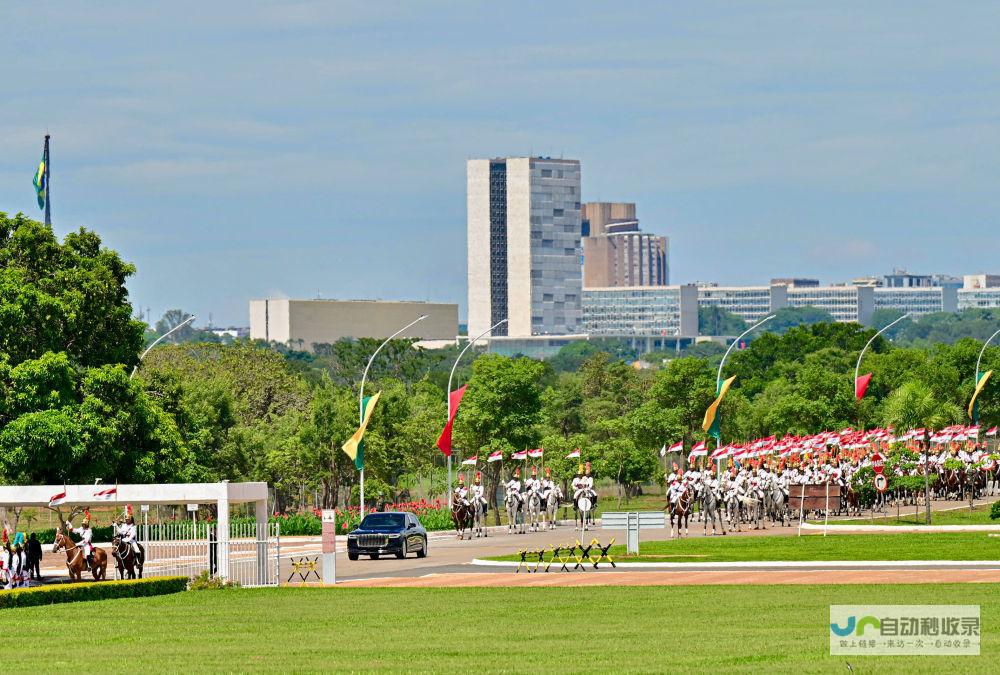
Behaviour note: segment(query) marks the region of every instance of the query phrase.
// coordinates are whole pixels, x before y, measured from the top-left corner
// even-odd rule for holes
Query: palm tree
[[[937,398],[931,388],[922,382],[912,381],[905,384],[893,392],[886,401],[883,408],[883,423],[900,430],[924,428],[924,464],[926,523],[931,524],[931,513],[929,483],[929,447],[931,434],[944,428],[962,418],[962,411],[953,403]]]

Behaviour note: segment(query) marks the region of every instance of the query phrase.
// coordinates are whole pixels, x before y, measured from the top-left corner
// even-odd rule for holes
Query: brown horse
[[[61,548],[65,549],[67,559],[66,563],[71,581],[77,582],[82,581],[82,574],[85,568],[83,548],[78,546],[67,534],[60,530],[56,534],[52,552],[57,553]],[[108,559],[106,553],[102,548],[93,547],[93,564],[91,571],[95,581],[105,580]]]
[[[473,506],[464,504],[456,498],[453,498],[451,512],[454,525],[459,539],[464,539],[464,534],[466,530],[470,530],[473,522],[474,517]]]
[[[688,533],[688,522],[692,508],[694,497],[691,487],[685,483],[675,503],[671,505],[668,502],[671,538],[674,538],[674,526],[676,517],[677,536],[678,538]],[[683,533],[681,530],[683,525]]]
[[[144,547],[138,543],[139,553],[135,553],[130,543],[124,540],[120,535],[116,535],[113,539],[112,544],[114,550],[113,553],[119,578],[122,579],[128,578],[129,579],[142,578],[145,554]]]

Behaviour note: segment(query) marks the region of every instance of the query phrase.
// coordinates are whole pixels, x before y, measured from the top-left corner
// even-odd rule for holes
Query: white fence
[[[214,576],[221,575],[244,586],[276,586],[279,582],[280,535],[279,524],[232,523],[227,540],[220,540],[217,524],[211,523],[192,523],[187,521],[152,525],[139,529],[146,556],[143,576],[186,576],[192,579],[207,570]]]

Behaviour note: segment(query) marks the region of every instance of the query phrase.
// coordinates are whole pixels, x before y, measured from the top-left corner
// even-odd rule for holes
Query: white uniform
[[[137,526],[133,523],[130,524],[124,522],[116,525],[116,530],[123,540],[131,546],[133,551],[137,554],[139,553],[139,549],[137,539]]]
[[[93,530],[89,527],[72,528],[73,533],[81,537],[80,545],[83,547],[85,556],[89,558],[93,551],[93,546],[92,542],[93,536]],[[71,525],[69,522],[67,525]]]
[[[471,489],[472,501],[473,503],[481,506],[486,504],[484,485],[474,483]]]
[[[582,475],[579,475],[573,478],[572,484],[571,484],[574,490],[574,494],[573,499],[575,503],[578,500],[582,493],[584,489],[586,484]]]
[[[676,479],[670,483],[668,496],[670,504],[675,504],[684,489],[684,485],[682,481]]]
[[[543,502],[547,500],[550,493],[555,487],[554,481],[547,477],[541,481],[541,494]]]
[[[517,478],[513,478],[507,482],[505,486],[507,502],[513,499],[519,501],[521,500],[521,481]]]
[[[455,488],[455,496],[459,502],[466,506],[470,505],[467,496],[468,496],[468,490],[464,485],[460,485]]]

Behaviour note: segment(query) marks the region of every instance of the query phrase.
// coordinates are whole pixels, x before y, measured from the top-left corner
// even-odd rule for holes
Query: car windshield
[[[360,526],[363,529],[377,529],[402,528],[404,524],[404,516],[401,514],[380,513],[366,515]]]

